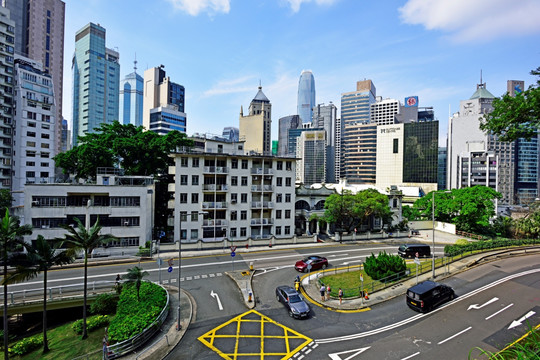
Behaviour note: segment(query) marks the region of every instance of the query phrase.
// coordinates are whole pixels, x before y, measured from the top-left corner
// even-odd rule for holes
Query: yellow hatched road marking
[[[266,356],[281,356],[281,359],[288,359],[307,345],[313,340],[291,329],[286,327],[254,310],[250,310],[222,324],[199,337],[198,340],[211,349],[224,359],[235,360],[241,357],[250,356],[256,356],[263,360]],[[239,353],[239,342],[240,338],[260,339],[259,353],[253,352]],[[265,339],[282,339],[284,342],[284,352],[265,352]],[[260,323],[260,335],[248,334],[242,335],[242,323],[247,324],[254,323],[252,324]],[[222,350],[215,343],[216,339],[220,339],[222,345],[224,340],[230,339],[231,343],[229,349],[234,348],[232,353],[225,351],[221,344]],[[283,335],[265,335],[267,326],[277,327],[283,330]],[[218,334],[219,331],[232,324],[236,329],[235,334]],[[291,341],[300,342],[299,345],[295,345],[291,346]],[[248,316],[254,317],[256,318],[247,318]]]

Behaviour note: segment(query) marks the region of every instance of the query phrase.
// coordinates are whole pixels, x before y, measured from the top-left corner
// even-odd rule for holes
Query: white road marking
[[[515,320],[514,320],[508,328],[509,329],[522,325],[523,320],[524,321],[535,314],[535,312],[534,311],[530,311],[525,315],[520,318],[521,319]]]
[[[334,360],[349,360],[358,355],[369,349],[371,347],[364,347],[366,348],[362,348],[344,351],[341,352],[328,354],[331,359]],[[352,355],[342,359],[339,355],[346,354],[351,354],[352,352]]]
[[[476,309],[477,310],[482,308],[500,299],[496,297],[495,297],[485,303],[481,305],[476,304],[470,305],[467,311],[472,309]]]
[[[413,358],[413,357],[418,355],[419,354],[421,353],[419,352],[417,352],[409,356],[402,359],[400,360],[407,360]]]
[[[444,340],[439,342],[438,345],[440,345],[460,335],[466,332],[472,328],[471,326],[467,328],[456,334],[455,334],[448,338]]]
[[[493,317],[509,308],[515,304],[512,303],[502,309],[489,316],[484,319],[487,320],[488,320]]]
[[[223,306],[222,305],[218,294],[213,292],[213,290],[212,290],[210,295],[216,299],[217,301],[219,310],[223,310]]]

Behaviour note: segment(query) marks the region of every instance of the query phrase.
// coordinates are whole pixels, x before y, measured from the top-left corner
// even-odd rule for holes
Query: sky
[[[241,105],[247,115],[249,104],[256,94],[259,85],[272,104],[272,139],[277,140],[279,117],[296,114],[298,81],[302,70],[311,70],[315,78],[316,103],[335,103],[339,116],[341,93],[355,91],[357,80],[372,79],[379,97],[403,100],[408,96],[419,96],[419,106],[432,106],[439,121],[439,141],[442,146],[446,138],[449,115],[459,111],[459,101],[470,98],[481,78],[492,95],[501,96],[506,92],[506,80],[525,80],[526,87],[538,81],[529,72],[540,66],[540,0],[396,0],[373,1],[357,0],[64,0],[66,4],[63,117],[72,120],[71,90],[72,86],[71,62],[75,44],[75,33],[89,22],[99,24],[106,29],[106,46],[120,52],[121,78],[133,71],[135,57],[137,61],[137,72],[142,75],[146,69],[162,65],[171,80],[184,86],[186,91],[187,134],[201,133],[220,134],[225,126],[238,126]]]

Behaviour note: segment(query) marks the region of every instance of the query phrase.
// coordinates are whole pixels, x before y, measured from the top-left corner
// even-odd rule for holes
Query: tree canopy
[[[508,94],[493,100],[493,111],[487,114],[481,121],[480,129],[486,131],[498,136],[499,140],[504,141],[512,141],[521,138],[529,139],[537,134],[540,128],[540,80],[538,80],[536,85],[532,85],[526,90],[516,94],[514,98]],[[531,75],[540,76],[540,66],[537,69],[530,72]]]
[[[79,145],[68,151],[59,154],[53,158],[57,167],[62,168],[64,173],[74,175],[76,179],[95,178],[98,167],[118,167],[123,168],[126,175],[142,175],[149,176],[167,173],[169,165],[173,163],[169,155],[181,146],[193,146],[192,140],[188,139],[185,134],[175,130],[165,135],[160,135],[151,131],[145,131],[142,126],[137,127],[132,124],[123,125],[116,121],[111,124],[103,124],[92,133],[87,134],[78,138]]]

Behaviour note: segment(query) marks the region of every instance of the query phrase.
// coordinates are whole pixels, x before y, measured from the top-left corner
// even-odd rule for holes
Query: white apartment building
[[[154,183],[152,177],[138,176],[120,176],[117,171],[109,171],[102,169],[98,172],[96,184],[69,183],[27,184],[25,190],[24,218],[26,224],[31,224],[33,228],[32,235],[25,237],[27,241],[35,240],[39,234],[48,239],[63,238],[66,231],[59,225],[75,225],[74,218],[79,218],[84,226],[93,226],[98,217],[102,227],[101,234],[111,234],[118,237],[118,241],[111,243],[110,246],[144,246],[147,241],[152,241],[152,232],[154,224]]]
[[[13,173],[12,189],[14,201],[13,206],[20,207],[24,205],[24,190],[26,184],[37,183],[47,183],[53,181],[55,173],[55,165],[52,158],[57,154],[55,138],[57,123],[55,116],[56,112],[54,100],[54,89],[51,75],[42,71],[41,63],[16,54],[15,59],[15,102],[16,106],[13,163]]]
[[[183,242],[212,241],[259,240],[270,241],[274,238],[290,238],[294,236],[295,214],[295,158],[245,154],[244,142],[230,142],[214,139],[194,138],[195,148],[183,149],[173,155],[175,164],[169,171],[175,176],[175,182],[169,185],[169,191],[174,193],[174,199],[169,204],[169,208],[174,208],[174,225],[174,240],[181,238]]]

